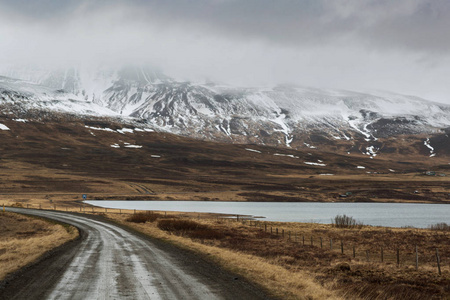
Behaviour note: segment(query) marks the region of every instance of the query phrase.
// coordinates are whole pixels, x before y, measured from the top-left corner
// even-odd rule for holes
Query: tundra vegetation
[[[78,232],[74,227],[60,224],[38,218],[2,211],[0,215],[0,280],[2,280],[10,273],[35,261],[45,253],[53,249],[78,236]]]
[[[144,222],[133,222],[129,216],[117,214],[107,214],[110,218],[154,237],[172,242],[201,253],[225,267],[258,284],[275,296],[284,299],[448,299],[450,295],[450,232],[434,225],[432,229],[374,227],[358,224],[352,217],[338,218],[351,226],[338,226],[331,224],[264,222],[249,220],[236,221],[231,219],[212,217],[203,217],[187,218],[181,214],[169,215],[146,213],[152,216],[151,220]],[[435,254],[438,247],[442,274],[438,273]],[[419,266],[415,267],[416,256],[415,251],[416,245],[418,250]]]

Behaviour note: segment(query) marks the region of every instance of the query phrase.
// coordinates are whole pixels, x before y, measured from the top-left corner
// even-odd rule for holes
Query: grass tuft
[[[434,224],[429,226],[429,229],[437,231],[450,231],[450,225],[446,223],[443,222],[441,223]]]
[[[334,227],[341,228],[350,228],[361,227],[364,225],[360,222],[357,222],[353,217],[349,216],[346,216],[345,214],[343,215],[338,215],[333,218],[335,219],[332,219],[332,225],[333,223]]]
[[[204,224],[200,224],[194,221],[188,220],[167,219],[165,220],[159,220],[157,225],[161,230],[172,232],[181,235],[196,239],[220,239],[224,238],[224,234],[222,232],[213,229]]]
[[[162,215],[149,212],[141,212],[132,215],[128,218],[125,220],[129,222],[140,223],[153,222],[157,220]]]

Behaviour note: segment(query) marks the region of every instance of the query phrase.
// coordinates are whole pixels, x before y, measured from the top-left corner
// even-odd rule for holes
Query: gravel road
[[[198,255],[161,241],[155,240],[109,222],[101,217],[70,213],[14,208],[6,208],[10,211],[39,216],[70,224],[78,228],[80,232],[80,238],[63,246],[49,254],[36,264],[20,271],[0,284],[0,299],[268,299],[267,295],[259,289],[233,274],[227,272]]]

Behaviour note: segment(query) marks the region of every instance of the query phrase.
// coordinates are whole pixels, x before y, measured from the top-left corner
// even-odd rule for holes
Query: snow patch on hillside
[[[300,157],[296,156],[295,156],[291,154],[285,154],[275,153],[274,156],[282,156],[287,157],[294,158],[298,159]]]
[[[251,152],[262,153],[261,151],[253,149],[247,148],[244,149]]]
[[[378,148],[377,148],[374,146],[369,146],[367,147],[366,148],[366,152],[365,154],[370,156],[370,158],[372,158],[376,156],[377,156],[377,154]]]
[[[109,128],[104,128],[89,126],[85,125],[86,128],[94,130],[103,131],[111,132],[115,132],[115,131]]]
[[[121,128],[123,129],[118,129],[117,132],[122,134],[129,133],[133,133],[134,131],[133,129],[127,128]]]
[[[321,166],[326,166],[326,164],[322,163],[308,162],[303,162],[308,165]]]
[[[428,148],[430,149],[430,155],[428,156],[433,157],[437,154],[435,153],[434,152],[434,147],[431,146],[429,138],[428,138],[424,141],[424,145]]]

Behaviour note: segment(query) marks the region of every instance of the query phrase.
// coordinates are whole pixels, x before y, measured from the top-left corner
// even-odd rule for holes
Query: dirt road
[[[268,299],[264,293],[249,283],[203,259],[197,255],[160,241],[154,240],[105,221],[100,217],[60,212],[12,208],[8,208],[9,211],[39,216],[73,225],[80,230],[80,238],[56,251],[35,265],[20,272],[15,277],[4,282],[0,288],[0,299]]]

